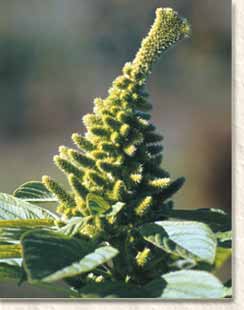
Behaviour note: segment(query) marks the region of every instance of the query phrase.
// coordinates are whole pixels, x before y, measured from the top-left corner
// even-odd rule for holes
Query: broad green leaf
[[[20,267],[16,265],[12,265],[0,262],[0,281],[5,280],[20,279],[22,275],[22,271]]]
[[[57,200],[55,196],[43,185],[43,183],[36,181],[31,181],[22,185],[18,188],[17,188],[13,194],[16,197],[24,200],[30,202],[57,202]]]
[[[18,243],[20,239],[22,234],[31,229],[32,228],[22,228],[24,227],[16,228],[10,228],[6,227],[8,228],[1,228],[0,231],[0,238],[1,242],[10,243]]]
[[[87,241],[82,239],[72,238],[59,233],[55,233],[50,231],[40,230],[33,230],[24,234],[21,239],[24,268],[30,282],[37,282],[67,267],[80,260],[86,255],[94,250],[95,248],[91,241]]]
[[[149,223],[142,226],[139,230],[144,239],[153,244],[157,247],[174,256],[184,258],[184,259],[189,260],[195,264],[198,259],[199,261],[199,258],[188,251],[183,247],[171,240],[170,237],[164,228],[158,225],[153,223]],[[177,262],[181,263],[180,261]]]
[[[21,249],[20,245],[16,244],[14,245],[10,244],[12,245],[7,244],[9,245],[0,245],[0,259],[21,258]]]
[[[105,246],[97,249],[94,252],[90,253],[84,257],[78,262],[76,262],[71,265],[64,268],[49,276],[42,279],[45,282],[51,282],[60,280],[64,278],[76,276],[80,274],[88,272],[93,270],[100,265],[101,265],[109,261],[113,258],[119,253],[118,250],[110,246]]]
[[[152,243],[156,246],[162,249],[179,256],[186,258],[188,257],[194,259],[194,258],[203,261],[213,264],[215,257],[216,248],[217,242],[215,235],[208,226],[202,223],[197,222],[177,221],[162,221],[143,225],[140,229],[140,231],[145,240]]]
[[[205,261],[211,264],[214,262],[216,251],[217,241],[215,236],[211,229],[206,225],[202,223],[198,222],[190,222],[186,221],[178,222],[165,221],[163,222],[154,222],[158,225],[161,225],[166,231],[171,239],[176,243],[184,248],[188,251],[197,256],[203,261]]]
[[[231,216],[229,215],[224,211],[220,209],[208,208],[210,209],[204,208],[206,209],[186,210],[177,210],[173,209],[169,210],[167,216],[173,218],[184,220],[197,221],[205,223],[214,228],[222,230],[222,229],[226,230],[231,227]]]
[[[28,220],[10,220],[0,221],[0,242],[10,243],[14,243],[19,242],[20,239],[23,234],[28,231],[35,228],[35,229],[40,228],[45,228],[54,226],[54,221],[51,219],[39,219],[35,220],[31,219],[26,219]]]
[[[183,270],[181,271],[171,272],[162,276],[162,277],[167,283],[165,288],[162,292],[160,298],[169,299],[218,299],[223,298],[227,295],[227,291],[223,284],[213,275],[209,273],[204,271],[188,270]]]
[[[92,215],[97,215],[105,213],[105,212],[111,208],[111,206],[101,197],[97,195],[90,193],[89,193],[86,198],[87,206],[89,209]]]
[[[34,205],[12,196],[4,193],[0,193],[0,220],[17,220],[21,219],[25,220],[30,219],[57,219],[57,216],[53,213],[45,209],[38,206]]]

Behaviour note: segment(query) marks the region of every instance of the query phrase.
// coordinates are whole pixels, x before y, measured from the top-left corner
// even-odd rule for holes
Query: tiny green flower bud
[[[123,181],[122,180],[118,180],[114,185],[112,195],[112,197],[114,201],[119,201],[123,200],[123,197],[126,191],[126,187]]]
[[[120,131],[119,131],[121,135],[121,136],[126,137],[127,137],[130,131],[130,126],[128,124],[124,124],[120,127]]]
[[[82,179],[84,175],[84,171],[78,168],[71,163],[67,160],[60,157],[56,155],[55,157],[54,155],[54,161],[58,168],[64,172],[64,173],[69,175],[70,174],[74,174],[77,178]]]
[[[110,131],[108,129],[101,126],[96,126],[92,125],[94,126],[90,128],[90,132],[94,135],[101,137],[105,137],[105,138],[109,136],[110,135]]]
[[[136,262],[139,267],[144,267],[148,261],[150,257],[151,250],[149,248],[145,248],[143,251],[139,251],[136,257]]]
[[[75,202],[71,195],[68,194],[58,183],[53,180],[48,176],[43,176],[42,179],[43,184],[47,187],[47,189],[53,193],[57,198],[60,202],[62,204],[63,204],[68,207],[71,208],[75,206]]]
[[[94,183],[98,186],[102,187],[105,186],[106,182],[106,181],[98,172],[92,171],[90,171],[87,173],[87,177]]]
[[[141,217],[144,216],[151,206],[152,204],[152,197],[150,196],[146,196],[148,197],[143,198],[135,209],[136,216],[137,215]]]
[[[150,186],[161,190],[161,189],[166,187],[169,186],[170,182],[170,178],[156,178],[158,179],[150,180],[148,181],[148,185]]]
[[[94,147],[92,143],[84,137],[76,133],[75,132],[72,136],[73,143],[74,142],[77,146],[77,147],[83,151],[90,151],[94,150]]]
[[[92,168],[95,164],[94,160],[91,158],[74,150],[70,149],[69,152],[70,157],[78,164],[84,167]]]
[[[105,116],[103,120],[104,120],[104,124],[114,130],[118,129],[121,125],[121,123],[117,120],[109,116]]]
[[[85,201],[86,197],[86,196],[88,193],[87,189],[83,186],[78,178],[73,174],[72,174],[68,176],[68,179],[69,183],[75,194]]]

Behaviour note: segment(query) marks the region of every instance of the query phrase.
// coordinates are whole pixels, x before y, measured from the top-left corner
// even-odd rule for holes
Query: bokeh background
[[[71,133],[84,130],[81,121],[82,115],[92,110],[92,101],[96,96],[105,97],[113,79],[118,75],[124,63],[132,59],[154,18],[155,7],[169,6],[174,8],[190,20],[193,30],[192,38],[181,43],[165,55],[155,68],[148,85],[153,105],[153,120],[165,137],[164,165],[171,173],[173,177],[185,176],[187,181],[184,187],[175,197],[176,207],[181,208],[223,208],[231,212],[231,0],[176,0],[172,1],[140,0],[84,0],[10,1],[0,0],[0,191],[10,193],[21,184],[29,180],[40,180],[41,176],[47,173],[62,181],[62,176],[52,163],[52,158],[61,144],[71,145],[70,139]],[[0,284],[0,297],[58,297],[63,295],[25,286],[17,289],[15,285]],[[221,276],[231,271],[228,264]]]

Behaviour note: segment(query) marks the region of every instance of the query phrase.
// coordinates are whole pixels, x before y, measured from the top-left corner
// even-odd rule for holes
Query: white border
[[[234,290],[234,299],[227,301],[196,301],[188,302],[180,301],[176,302],[154,301],[100,301],[44,300],[0,300],[0,310],[79,310],[111,310],[116,308],[116,310],[126,309],[133,310],[142,310],[146,308],[149,310],[206,310],[240,310],[244,309],[244,0],[232,0],[233,40],[233,108],[232,110],[233,146],[233,208],[234,248],[233,268]]]

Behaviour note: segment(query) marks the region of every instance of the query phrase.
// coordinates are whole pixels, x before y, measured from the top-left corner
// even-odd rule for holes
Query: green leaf
[[[97,215],[105,213],[107,210],[111,209],[111,206],[101,197],[97,195],[90,193],[89,193],[86,198],[87,206],[89,209],[92,215]]]
[[[29,280],[31,282],[37,282],[59,271],[75,262],[79,261],[83,257],[95,249],[95,248],[91,241],[87,241],[82,239],[72,238],[59,233],[55,233],[50,231],[47,231],[43,230],[33,230],[26,233],[22,236],[21,240],[23,256],[23,264]]]
[[[15,243],[19,242],[20,239],[22,234],[31,229],[32,228],[25,228],[21,227],[23,228],[1,228],[0,231],[0,238],[1,242],[11,243]]]
[[[74,217],[70,219],[69,219],[67,224],[59,229],[59,232],[69,236],[73,236],[77,234],[81,229],[82,226],[84,225],[86,218],[78,217]]]
[[[32,181],[25,183],[18,188],[17,188],[13,194],[16,197],[24,200],[30,202],[40,202],[38,203],[45,202],[57,202],[57,198],[45,187],[43,183],[36,181]]]
[[[64,278],[77,276],[77,275],[88,272],[93,270],[100,265],[101,265],[109,261],[113,258],[119,253],[118,250],[110,246],[105,246],[97,249],[94,252],[90,253],[84,257],[78,262],[76,262],[71,265],[64,268],[49,276],[42,279],[45,282],[51,282],[60,280]]]
[[[20,279],[22,275],[22,270],[19,266],[15,265],[11,265],[6,263],[1,263],[0,261],[0,281],[5,280]]]
[[[22,220],[31,219],[46,219],[48,218],[53,219],[57,219],[57,216],[53,213],[45,209],[35,205],[33,205],[20,199],[14,197],[10,195],[4,193],[0,193],[0,219],[3,220],[11,220],[24,219]]]
[[[231,226],[231,216],[229,215],[224,211],[220,209],[208,208],[210,209],[204,208],[206,209],[186,210],[177,210],[173,209],[169,210],[167,216],[173,218],[184,220],[197,221],[205,223],[209,225],[210,227],[222,230],[226,230],[230,228]]]
[[[22,241],[24,262],[24,266],[30,282],[34,282],[40,280],[46,282],[53,282],[67,277],[71,277],[94,269],[98,266],[112,259],[118,252],[117,250],[109,246],[102,247],[95,250],[89,244],[90,242],[73,238],[69,238],[63,235],[51,232],[43,231],[30,231],[23,236]]]
[[[21,258],[21,248],[19,244],[9,244],[5,245],[0,245],[0,259],[8,259],[17,258]]]
[[[227,291],[223,284],[213,275],[209,273],[204,271],[188,270],[183,270],[181,271],[171,272],[162,276],[162,277],[166,282],[166,288],[162,292],[160,298],[171,299],[218,299],[223,298],[227,295]]]
[[[140,228],[140,232],[144,238],[144,239],[167,252],[186,258],[190,258],[195,259],[213,264],[215,257],[216,248],[217,244],[216,238],[214,234],[208,226],[202,223],[197,222],[177,221],[163,221],[144,225]]]
[[[117,216],[124,207],[125,205],[125,203],[119,202],[115,203],[117,204],[112,205],[112,207],[111,211],[106,214],[106,216],[112,224],[115,222]]]
[[[0,221],[0,242],[3,243],[14,243],[19,242],[20,239],[23,234],[28,231],[35,228],[35,229],[40,228],[45,228],[54,226],[54,221],[49,219],[43,219],[33,220],[27,219],[29,220],[16,220],[10,221],[6,220],[4,221]]]

